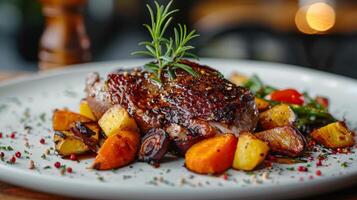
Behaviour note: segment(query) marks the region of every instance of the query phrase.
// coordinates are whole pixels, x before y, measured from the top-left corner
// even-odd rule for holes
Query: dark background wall
[[[241,59],[262,60],[300,65],[346,75],[357,79],[357,2],[352,0],[334,0],[322,1],[332,6],[335,16],[334,25],[329,30],[312,34],[298,28],[297,15],[299,9],[314,1],[294,0],[273,0],[269,1],[249,0],[216,0],[186,1],[176,0],[173,5],[181,10],[175,18],[176,22],[183,22],[198,30],[201,37],[194,42],[197,47],[196,51],[200,56]],[[153,1],[133,0],[89,0],[84,10],[86,28],[92,43],[93,61],[103,61],[133,58],[129,53],[138,49],[137,42],[148,38],[142,24],[148,21],[145,4]],[[38,45],[44,26],[44,22],[39,1],[31,0],[0,0],[0,69],[11,70],[37,70],[37,61]]]

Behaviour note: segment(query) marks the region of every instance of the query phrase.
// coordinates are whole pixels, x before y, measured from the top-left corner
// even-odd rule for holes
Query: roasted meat
[[[253,94],[248,90],[242,87],[238,87],[227,80],[217,71],[207,66],[200,65],[190,61],[184,60],[183,63],[192,67],[200,76],[195,77],[180,69],[176,69],[176,78],[171,80],[165,75],[162,79],[162,84],[161,86],[150,79],[151,74],[141,69],[135,69],[128,71],[119,70],[108,75],[106,81],[101,81],[98,74],[92,74],[88,77],[86,88],[88,102],[96,117],[98,118],[112,105],[119,104],[126,109],[131,116],[134,117],[143,135],[152,129],[163,129],[169,136],[170,140],[173,145],[175,150],[182,154],[192,145],[196,142],[204,138],[212,136],[218,133],[231,133],[238,134],[244,131],[251,131],[255,128],[258,118],[258,112],[255,103]]]

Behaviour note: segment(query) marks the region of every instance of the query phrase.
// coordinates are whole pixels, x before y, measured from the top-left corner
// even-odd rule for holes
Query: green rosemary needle
[[[148,4],[147,6],[151,20],[151,24],[144,24],[144,25],[150,34],[152,41],[144,41],[139,43],[140,46],[144,46],[146,50],[133,52],[132,55],[137,55],[153,57],[155,60],[144,65],[145,69],[154,75],[150,78],[161,86],[162,82],[162,77],[165,72],[171,80],[175,78],[175,69],[181,69],[193,76],[199,76],[190,66],[179,62],[184,58],[191,58],[198,59],[198,57],[189,51],[195,48],[188,44],[189,41],[199,36],[194,29],[189,32],[186,25],[179,24],[174,29],[174,38],[165,38],[166,31],[172,20],[172,15],[179,10],[170,10],[173,1],[170,1],[166,6],[160,5],[154,0],[156,14],[154,11]]]

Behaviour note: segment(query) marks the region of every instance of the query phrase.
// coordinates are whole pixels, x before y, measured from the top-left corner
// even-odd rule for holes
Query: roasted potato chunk
[[[91,122],[92,120],[86,117],[76,113],[66,110],[60,110],[56,109],[54,112],[52,120],[53,122],[52,124],[54,132],[55,131],[68,131],[71,127],[72,124],[77,121],[84,123]]]
[[[132,118],[126,110],[119,105],[115,105],[105,112],[103,116],[99,119],[98,123],[99,125],[107,136],[109,137],[114,134],[118,133],[120,131],[134,131],[138,132],[138,128],[134,118]]]
[[[259,112],[261,112],[265,111],[270,108],[270,103],[267,101],[261,98],[255,97],[255,102],[257,106]]]
[[[98,148],[99,148],[98,144],[99,142],[100,128],[96,122],[90,123],[85,123],[77,122],[75,123],[74,123],[70,130],[74,135],[75,138],[81,141],[89,147],[89,149],[93,151],[93,152],[97,152]]]
[[[237,72],[233,72],[235,73],[232,73],[229,79],[232,83],[238,86],[242,86],[243,85],[247,82],[249,78],[246,76]]]
[[[264,130],[266,130],[278,127],[287,126],[291,125],[295,122],[296,118],[296,116],[294,112],[288,105],[284,104],[279,104],[270,109],[259,114],[259,121],[260,127]]]
[[[86,100],[82,100],[80,103],[79,109],[79,113],[83,116],[84,116],[94,121],[96,121],[96,118],[93,113]]]
[[[72,154],[76,154],[76,155],[85,153],[86,152],[89,150],[88,146],[86,145],[81,141],[73,137],[75,136],[69,131],[63,131],[61,132],[56,132],[54,135],[55,150],[61,155],[64,156],[68,156]]]
[[[321,128],[315,130],[311,133],[311,137],[320,144],[321,144],[326,147],[331,148],[341,148],[353,146],[355,142],[354,134],[350,131],[349,130],[344,122],[338,121],[340,122],[337,122],[331,123]]]
[[[95,151],[99,138],[100,127],[94,122],[89,122],[91,123],[86,123],[82,126],[84,126],[87,128],[90,135],[84,136],[86,135],[80,136],[74,132],[73,128],[72,128],[68,131],[56,131],[53,139],[55,144],[55,148],[58,153],[63,156],[67,156],[71,154],[81,154],[86,152],[89,150]]]
[[[264,131],[256,133],[255,136],[260,139],[268,143],[269,146],[272,152],[282,155],[291,156],[289,157],[294,157],[302,155],[303,152],[306,144],[304,136],[295,128],[291,126],[282,126],[284,127],[279,127]]]
[[[249,171],[255,169],[259,164],[263,162],[265,158],[269,151],[269,147],[267,143],[259,139],[252,134],[250,133],[243,133],[239,135],[237,147],[235,153],[233,164],[233,169],[244,170]]]

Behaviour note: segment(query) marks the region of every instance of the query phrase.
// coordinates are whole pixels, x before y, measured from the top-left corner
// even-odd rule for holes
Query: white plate
[[[168,199],[199,199],[230,198],[239,199],[269,197],[274,198],[298,197],[330,191],[355,183],[357,175],[356,148],[349,155],[341,154],[331,156],[328,160],[323,162],[324,166],[317,168],[322,171],[322,176],[316,176],[316,164],[313,160],[308,172],[299,172],[286,170],[290,165],[274,164],[272,168],[259,170],[252,174],[232,170],[228,171],[228,181],[222,177],[202,176],[190,172],[183,167],[183,160],[169,161],[162,163],[160,168],[154,168],[144,163],[136,163],[124,168],[114,171],[99,172],[88,169],[93,160],[87,159],[79,163],[62,159],[53,152],[44,159],[40,157],[52,146],[51,116],[53,109],[67,107],[77,112],[79,100],[83,97],[84,78],[88,72],[99,71],[103,74],[114,69],[138,66],[144,63],[144,60],[134,60],[117,62],[85,64],[78,68],[51,72],[2,83],[0,87],[0,131],[4,134],[0,141],[0,146],[6,146],[11,145],[15,150],[5,152],[4,162],[0,162],[0,180],[41,191],[63,195],[86,198],[103,199]],[[357,81],[344,77],[292,66],[272,63],[208,59],[202,59],[201,63],[209,65],[218,69],[226,76],[235,70],[248,74],[256,73],[266,82],[281,88],[291,87],[330,97],[333,115],[340,118],[346,117],[352,129],[356,127],[357,114],[356,109],[357,89]],[[60,170],[52,166],[57,161],[73,168],[73,173],[61,175]],[[6,162],[16,151],[22,152],[22,157],[13,165]],[[35,162],[36,170],[28,169],[30,159]],[[24,123],[34,128],[29,132],[24,131]],[[13,131],[17,131],[15,139],[6,136]],[[264,179],[262,173],[270,171],[268,179]],[[40,138],[46,139],[46,144],[40,144]],[[340,167],[345,161],[349,167]],[[30,148],[25,147],[27,137]],[[300,165],[306,166],[306,164],[296,164],[295,168]],[[51,169],[43,169],[50,165]]]

